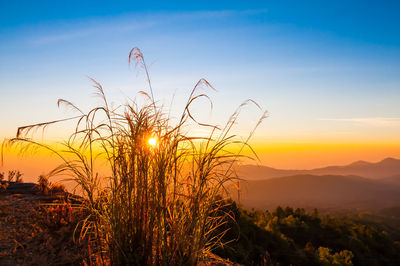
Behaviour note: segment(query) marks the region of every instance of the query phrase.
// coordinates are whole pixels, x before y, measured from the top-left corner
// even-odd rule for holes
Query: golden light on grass
[[[8,141],[8,145],[21,145],[21,152],[36,148],[46,150],[58,157],[62,163],[50,172],[49,176],[63,175],[77,183],[83,197],[81,208],[88,212],[89,216],[82,222],[81,237],[90,236],[92,240],[90,244],[94,252],[88,262],[100,260],[102,265],[197,265],[207,253],[216,247],[226,245],[220,241],[226,232],[223,226],[231,215],[224,210],[224,197],[228,196],[224,186],[237,178],[232,166],[240,159],[243,148],[249,146],[248,142],[254,131],[266,116],[265,111],[245,141],[236,140],[230,131],[237,120],[243,106],[254,101],[249,100],[240,105],[222,128],[198,122],[190,111],[192,103],[201,98],[209,98],[206,94],[197,92],[202,87],[214,89],[205,79],[200,79],[192,90],[178,122],[171,125],[171,120],[154,98],[149,75],[143,56],[138,48],[133,48],[129,56],[129,63],[132,59],[145,70],[150,93],[142,92],[151,102],[140,107],[135,101],[129,102],[115,109],[110,108],[102,87],[97,81],[92,80],[102,103],[86,113],[68,101],[60,99],[57,103],[71,108],[80,115],[69,118],[20,127],[17,132],[17,137]],[[70,137],[63,143],[61,148],[32,140],[27,134],[37,129],[73,119],[77,120]],[[186,134],[183,130],[192,121],[197,126],[211,128],[209,137],[197,137]],[[237,153],[229,152],[230,147],[237,144],[241,147]],[[157,152],[148,152],[148,146],[157,148]],[[103,163],[105,170],[98,168]],[[100,160],[105,158],[105,163]]]
[[[154,137],[150,137],[148,140],[148,145],[152,147],[155,147],[157,144],[157,137],[153,136]]]

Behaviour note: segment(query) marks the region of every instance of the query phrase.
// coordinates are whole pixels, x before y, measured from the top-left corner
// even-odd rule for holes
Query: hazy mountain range
[[[400,175],[400,160],[392,158],[388,158],[376,163],[372,163],[364,161],[359,161],[343,166],[330,166],[321,168],[317,168],[309,170],[286,170],[273,168],[265,166],[251,165],[244,165],[240,167],[238,172],[241,177],[247,180],[258,180],[302,174],[315,175],[354,175],[372,179],[379,179],[393,176]]]
[[[241,190],[240,195],[240,201],[245,207],[261,209],[272,209],[279,205],[286,206],[327,209],[351,209],[374,210],[396,206],[400,206],[400,159],[388,158],[376,163],[360,161],[344,166],[332,166],[308,170],[288,170],[276,169],[264,166],[244,165],[237,170],[241,177],[247,181],[240,181]]]

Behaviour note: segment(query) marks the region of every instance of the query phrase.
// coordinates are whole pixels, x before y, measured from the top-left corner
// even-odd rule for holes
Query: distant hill
[[[277,169],[265,166],[247,165],[240,166],[238,169],[238,173],[241,178],[248,180],[259,180],[296,175],[346,175],[353,175],[373,179],[380,179],[395,176],[400,176],[400,160],[393,158],[387,158],[379,162],[375,163],[362,161],[358,161],[348,165],[342,166],[331,166],[309,170],[289,170]]]
[[[394,176],[383,178],[379,181],[381,181],[387,184],[395,185],[400,186],[400,175],[395,175],[397,176]]]
[[[335,209],[345,209],[376,210],[396,206],[400,206],[400,186],[396,186],[377,180],[373,180],[357,176],[321,175],[297,175],[265,180],[253,180],[243,181],[239,184],[242,186],[240,203],[247,208],[266,209],[271,209],[277,206],[288,206],[308,208]]]

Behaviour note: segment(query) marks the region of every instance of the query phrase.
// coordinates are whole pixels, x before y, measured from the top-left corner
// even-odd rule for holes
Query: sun
[[[148,139],[148,143],[151,147],[155,147],[157,143],[157,138],[155,137],[151,137]]]

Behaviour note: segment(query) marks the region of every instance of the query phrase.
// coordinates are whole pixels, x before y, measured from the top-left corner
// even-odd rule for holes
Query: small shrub
[[[15,176],[15,182],[20,183],[24,182],[23,181],[22,176],[23,175],[20,171],[16,171]]]
[[[72,220],[72,214],[73,210],[71,204],[64,202],[61,204],[54,204],[50,206],[47,210],[47,224],[50,226],[55,227],[59,227],[63,225],[68,225]]]
[[[6,191],[6,190],[9,185],[9,183],[7,182],[2,182],[4,183],[0,183],[0,193],[2,191]]]
[[[50,184],[49,179],[48,177],[44,175],[40,175],[38,179],[38,187],[40,192],[46,195],[47,194],[48,194],[50,188]]]
[[[67,190],[66,189],[64,184],[50,184],[50,193],[55,194],[59,193],[63,193]]]
[[[12,182],[16,174],[16,171],[15,170],[12,170],[8,171],[8,180],[7,178],[8,182]]]

